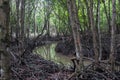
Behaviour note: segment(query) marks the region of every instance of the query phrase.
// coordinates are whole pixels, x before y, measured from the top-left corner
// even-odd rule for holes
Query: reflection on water
[[[71,58],[70,56],[66,56],[59,53],[56,53],[55,51],[55,47],[57,43],[52,43],[54,44],[48,44],[44,46],[40,47],[38,47],[33,51],[38,54],[39,54],[44,58],[48,60],[54,61],[54,62],[58,63],[62,63],[66,65],[70,65],[71,63],[70,57]]]

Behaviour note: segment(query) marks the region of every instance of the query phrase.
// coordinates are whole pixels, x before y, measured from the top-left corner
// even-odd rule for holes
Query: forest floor
[[[68,70],[60,69],[60,66],[57,64],[51,61],[46,60],[41,57],[38,55],[34,54],[30,54],[30,55],[23,58],[21,62],[17,63],[12,63],[11,68],[12,79],[10,80],[54,80],[58,79],[61,80],[65,80],[67,79],[69,74],[71,73],[70,70]]]
[[[20,58],[20,60],[16,62],[17,61],[12,60],[11,67],[11,71],[12,79],[10,80],[120,80],[120,65],[118,65],[119,70],[118,71],[114,71],[114,73],[103,67],[105,66],[102,66],[107,64],[101,63],[100,63],[96,65],[100,67],[95,68],[96,63],[95,65],[94,61],[91,65],[85,67],[82,71],[78,72],[77,73],[73,72],[73,68],[70,68],[68,69],[51,61],[46,60],[41,57],[41,56],[34,54],[32,54],[32,53],[28,55]],[[56,51],[62,51],[63,55],[65,53],[69,53],[64,55],[67,55],[73,53],[74,53],[74,51],[73,40],[69,38],[65,38],[68,40],[58,43],[58,45],[56,47]],[[89,45],[88,43],[92,41],[90,37],[90,40],[88,36],[84,37],[83,38],[82,43],[84,43],[83,48],[85,52],[83,53],[87,53],[88,56],[88,52],[89,52],[90,56],[92,52],[90,51],[89,50],[92,50],[92,48],[91,46],[87,46]],[[108,45],[110,40],[108,39],[110,38],[105,38],[101,40],[106,41],[102,43],[107,43],[103,45],[103,53],[105,53],[108,55],[106,56],[110,55],[106,53],[109,53],[108,51],[109,47]],[[118,44],[120,43],[119,41],[120,39],[118,39],[116,44]],[[119,61],[120,57],[118,54],[118,59]],[[65,46],[69,44],[70,45],[69,47]],[[84,41],[88,41],[88,42],[84,42]],[[63,49],[64,48],[66,49]],[[88,51],[87,50],[88,48]],[[85,55],[86,57],[86,54]]]
[[[57,64],[51,61],[46,60],[39,56],[35,54],[30,54],[30,55],[25,57],[21,62],[14,64],[16,63],[12,63],[11,71],[12,79],[10,80],[74,80],[78,79],[74,76],[74,72],[69,69],[61,68],[60,65]],[[98,69],[98,70],[96,69],[95,71],[92,69],[93,65],[91,65],[87,67],[86,66],[84,70],[77,74],[76,74],[79,80],[119,80],[120,76],[120,72],[115,72],[115,74],[110,72],[106,70],[102,70],[105,68]]]

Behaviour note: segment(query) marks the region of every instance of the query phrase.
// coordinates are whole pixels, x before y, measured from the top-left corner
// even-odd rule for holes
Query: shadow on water
[[[34,53],[38,54],[44,58],[45,59],[53,61],[56,63],[61,63],[65,65],[66,66],[68,66],[73,63],[71,61],[70,58],[73,56],[68,55],[68,56],[60,54],[61,53],[56,53],[55,50],[55,48],[57,44],[57,42],[49,44],[39,47],[37,47],[34,51]]]

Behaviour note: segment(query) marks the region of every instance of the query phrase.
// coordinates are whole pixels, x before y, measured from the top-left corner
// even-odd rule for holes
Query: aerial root
[[[113,72],[106,68],[107,65],[109,65],[104,63],[106,62],[102,62],[99,64],[97,64],[93,62],[94,63],[92,63],[89,65],[85,67],[84,68],[83,70],[75,72],[71,74],[68,80],[78,79],[82,80],[80,79],[83,79],[88,80],[86,79],[93,80],[120,80],[120,71]]]

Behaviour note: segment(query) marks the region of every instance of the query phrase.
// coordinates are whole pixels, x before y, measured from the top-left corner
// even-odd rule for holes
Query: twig
[[[13,71],[19,78],[20,79],[22,80],[22,78],[19,73],[18,73],[12,68],[11,67],[11,71]]]

